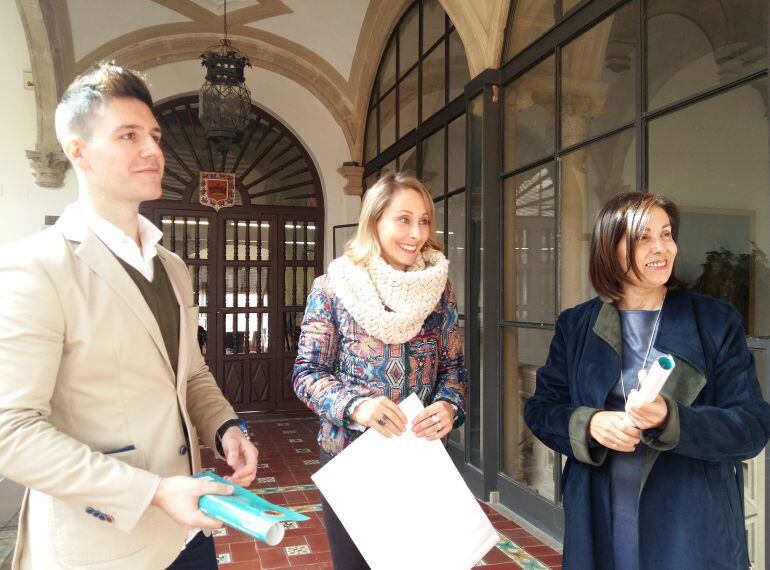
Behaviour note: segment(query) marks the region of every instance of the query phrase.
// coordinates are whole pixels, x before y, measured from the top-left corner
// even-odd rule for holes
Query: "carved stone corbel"
[[[64,182],[64,178],[69,162],[64,153],[58,149],[45,149],[36,144],[36,150],[27,150],[26,153],[32,167],[36,185],[45,188],[59,188],[63,186]]]
[[[363,178],[364,168],[353,162],[346,162],[337,170],[346,180],[346,184],[343,189],[346,195],[357,196],[363,196]]]

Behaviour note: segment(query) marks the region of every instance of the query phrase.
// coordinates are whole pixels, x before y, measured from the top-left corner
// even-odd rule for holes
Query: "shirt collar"
[[[134,240],[109,221],[95,213],[88,204],[81,202],[80,206],[85,222],[94,233],[112,250],[120,249],[130,244],[139,249]],[[144,216],[138,215],[138,232],[140,241],[142,245],[140,252],[145,261],[152,259],[157,253],[156,247],[163,236],[162,232]]]

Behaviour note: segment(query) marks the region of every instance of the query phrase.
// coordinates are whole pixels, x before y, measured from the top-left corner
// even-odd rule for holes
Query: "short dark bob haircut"
[[[665,211],[669,218],[674,242],[678,240],[680,217],[679,210],[674,202],[663,196],[637,192],[618,194],[603,205],[596,218],[590,246],[589,275],[593,287],[599,296],[606,300],[616,301],[622,298],[624,284],[630,283],[625,270],[618,258],[618,247],[622,239],[626,240],[627,252],[626,267],[630,268],[638,278],[642,278],[641,271],[634,260],[636,247],[649,221],[651,212],[654,207],[659,207]],[[665,287],[670,290],[685,288],[687,284],[675,277],[675,265]]]

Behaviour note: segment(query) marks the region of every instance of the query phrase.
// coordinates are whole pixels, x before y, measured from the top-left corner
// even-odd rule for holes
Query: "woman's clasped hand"
[[[398,406],[386,397],[381,397],[366,399],[349,415],[352,421],[368,428],[372,428],[387,438],[404,434],[407,430],[407,418]],[[439,401],[430,405],[417,414],[411,423],[411,430],[416,437],[424,438],[430,441],[441,438],[451,431],[456,415],[452,405],[444,401]]]

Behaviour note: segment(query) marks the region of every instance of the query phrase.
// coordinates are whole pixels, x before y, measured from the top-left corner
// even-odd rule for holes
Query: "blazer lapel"
[[[87,226],[75,208],[68,207],[58,221],[57,225],[66,239],[79,243],[73,252],[93,271],[122,299],[146,329],[163,357],[168,367],[168,371],[173,377],[173,371],[158,324],[150,309],[138,288],[110,250],[104,244]]]

